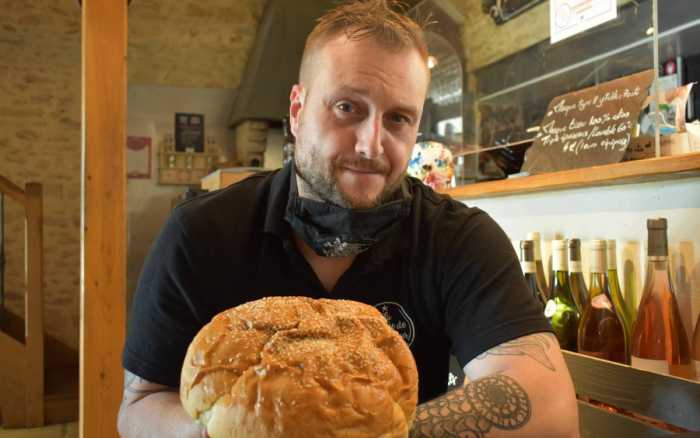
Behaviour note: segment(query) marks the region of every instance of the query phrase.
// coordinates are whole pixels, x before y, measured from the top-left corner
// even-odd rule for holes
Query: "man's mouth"
[[[348,170],[355,173],[368,174],[382,174],[384,173],[374,169],[360,168],[348,166],[344,166],[342,167],[344,170]]]

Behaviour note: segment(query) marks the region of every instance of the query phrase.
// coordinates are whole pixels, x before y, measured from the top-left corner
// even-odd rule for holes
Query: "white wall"
[[[589,252],[588,241],[594,239],[618,239],[618,268],[623,289],[637,286],[637,299],[641,298],[645,272],[646,242],[646,218],[663,217],[668,219],[669,247],[675,290],[688,335],[692,337],[694,325],[700,311],[700,177],[684,179],[600,187],[595,187],[469,200],[465,201],[467,205],[479,207],[489,213],[501,226],[512,240],[522,240],[528,231],[540,231],[545,242],[543,246],[543,259],[547,264],[551,254],[550,241],[555,238],[578,238],[582,240],[583,269],[587,279]]]
[[[158,184],[158,146],[166,134],[174,135],[174,113],[179,112],[204,114],[205,124],[205,137],[213,136],[217,138],[217,143],[230,153],[233,149],[233,131],[228,129],[228,120],[235,95],[235,90],[227,89],[212,89],[143,85],[128,85],[128,135],[152,137],[152,166],[150,179],[129,179],[127,187],[128,235],[127,277],[128,297],[132,296],[141,267],[153,241],[170,211],[172,199],[186,190],[186,186]]]

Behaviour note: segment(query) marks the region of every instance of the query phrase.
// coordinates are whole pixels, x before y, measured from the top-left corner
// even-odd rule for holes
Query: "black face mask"
[[[405,182],[401,183],[399,199],[391,201],[375,208],[358,210],[345,208],[326,202],[317,201],[299,196],[296,181],[296,174],[293,169],[291,178],[289,198],[284,218],[301,239],[314,250],[317,255],[327,257],[353,256],[365,251],[388,235],[392,228],[410,213],[411,198]]]

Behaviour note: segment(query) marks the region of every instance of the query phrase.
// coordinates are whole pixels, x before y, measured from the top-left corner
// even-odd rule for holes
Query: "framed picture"
[[[151,179],[151,147],[152,143],[150,137],[128,136],[127,139],[127,178],[132,179]]]
[[[204,114],[175,113],[175,151],[182,152],[204,152],[205,139],[204,134]]]

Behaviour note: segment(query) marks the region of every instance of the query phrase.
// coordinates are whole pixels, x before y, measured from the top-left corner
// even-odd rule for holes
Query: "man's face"
[[[317,49],[306,83],[294,86],[291,95],[290,115],[292,131],[296,137],[295,164],[300,177],[300,191],[311,189],[310,195],[347,208],[370,208],[382,203],[396,191],[405,172],[415,141],[429,81],[427,67],[416,49],[393,50],[380,46],[369,38],[355,41],[339,36]]]

